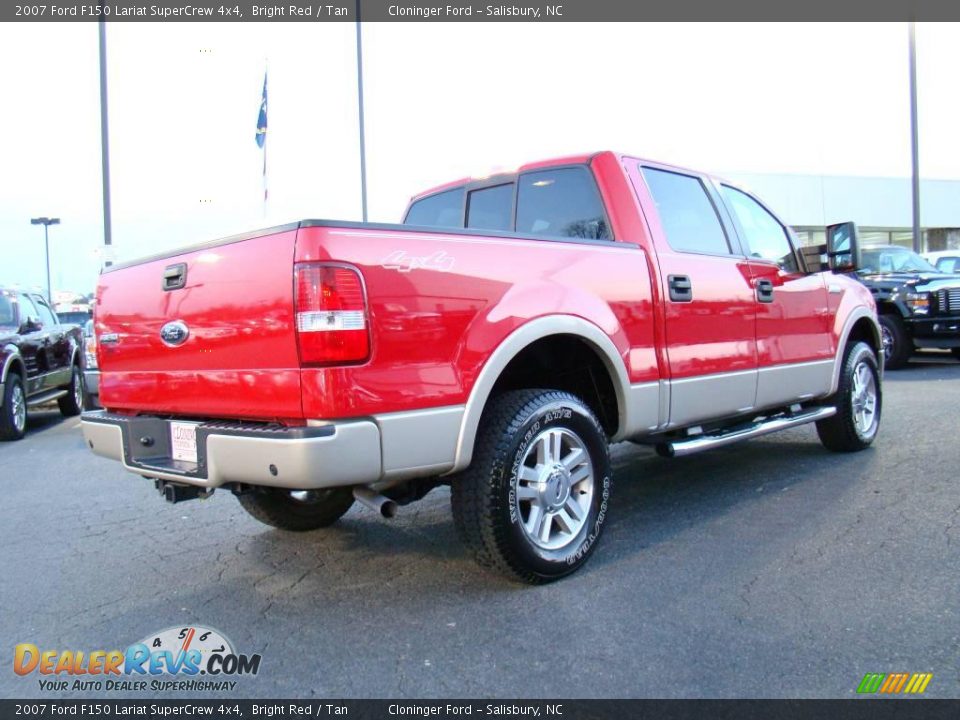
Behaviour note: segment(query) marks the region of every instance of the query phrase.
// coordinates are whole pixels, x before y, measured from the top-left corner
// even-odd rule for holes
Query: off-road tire
[[[884,314],[879,316],[879,321],[882,333],[888,333],[892,343],[890,347],[884,349],[885,355],[885,369],[899,369],[905,366],[914,352],[914,348],[903,321],[899,316],[891,314]]]
[[[290,492],[296,492],[278,488],[259,488],[254,491],[238,495],[238,499],[242,507],[253,517],[263,523],[280,529],[297,532],[304,532],[326,527],[334,523],[348,511],[354,502],[352,491],[348,488],[332,488],[309,491],[309,499],[298,499]]]
[[[7,376],[0,411],[0,441],[10,441],[19,440],[24,437],[26,428],[26,419],[24,414],[21,420],[15,417],[14,397],[15,393],[19,392],[20,402],[24,403],[24,413],[25,411],[26,396],[22,380],[19,374],[11,371]]]
[[[83,375],[78,365],[72,365],[71,378],[67,395],[63,396],[58,399],[58,404],[61,414],[65,417],[71,417],[80,415],[84,408],[85,396],[85,391]]]
[[[538,584],[553,581],[572,573],[585,563],[596,547],[606,520],[612,481],[607,437],[596,417],[586,404],[571,394],[555,390],[522,390],[503,393],[490,401],[481,420],[475,443],[471,466],[451,479],[451,503],[456,528],[468,551],[481,566],[529,584]],[[592,493],[582,526],[564,547],[553,550],[537,547],[524,530],[517,482],[518,467],[536,439],[548,429],[574,433],[588,454],[592,472]]]
[[[833,397],[833,403],[837,410],[836,415],[816,423],[817,432],[822,444],[828,449],[835,452],[856,452],[864,449],[872,443],[878,432],[882,414],[882,391],[877,360],[872,348],[863,341],[848,346],[844,358],[837,392]],[[873,380],[875,391],[875,417],[870,428],[862,429],[855,418],[854,395],[854,376],[861,364],[865,365]]]

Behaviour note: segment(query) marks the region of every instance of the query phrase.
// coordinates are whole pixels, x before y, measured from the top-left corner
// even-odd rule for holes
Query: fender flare
[[[850,334],[855,324],[865,317],[869,322],[875,344],[880,350],[877,359],[882,376],[884,360],[880,327],[875,314],[865,307],[857,307],[850,313],[845,322],[838,344],[835,358],[830,391],[831,395],[837,392],[839,385],[839,380],[843,362],[843,358]]]
[[[15,345],[8,345],[3,349],[10,353],[5,360],[0,377],[0,383],[5,383],[10,369],[15,364],[19,364],[23,370],[22,374],[26,382],[25,366],[18,349]]]
[[[449,472],[457,472],[467,468],[472,458],[475,439],[483,411],[495,384],[508,364],[524,349],[538,340],[555,335],[571,335],[584,340],[597,352],[611,376],[616,394],[618,413],[618,434],[612,440],[619,440],[625,429],[631,426],[631,409],[628,401],[630,384],[626,367],[619,351],[609,336],[595,324],[573,315],[552,315],[535,318],[516,329],[498,345],[482,368],[472,388],[465,407],[457,441],[454,466]]]

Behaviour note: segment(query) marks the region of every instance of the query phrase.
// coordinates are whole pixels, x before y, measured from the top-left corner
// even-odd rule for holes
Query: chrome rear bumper
[[[131,417],[97,411],[83,414],[82,427],[85,440],[94,453],[121,462],[127,470],[146,477],[211,488],[234,483],[308,490],[318,488],[371,483],[382,475],[381,442],[379,427],[373,422],[366,420],[339,422],[313,427],[285,427],[277,425],[214,421],[200,424],[197,428],[197,464],[172,459],[169,421],[162,418],[137,416]]]

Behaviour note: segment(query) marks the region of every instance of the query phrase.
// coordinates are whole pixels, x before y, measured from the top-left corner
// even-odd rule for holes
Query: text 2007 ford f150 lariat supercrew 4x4
[[[412,199],[402,226],[312,220],[233,237],[106,270],[99,283],[96,319],[102,411],[83,415],[84,437],[93,450],[154,481],[169,500],[180,501],[228,487],[252,516],[281,529],[309,530],[332,524],[358,499],[387,516],[440,485],[450,484],[455,523],[478,562],[531,583],[555,579],[576,570],[596,547],[612,498],[608,443],[627,440],[653,444],[662,455],[682,455],[814,421],[823,445],[835,451],[860,451],[876,437],[881,413],[882,346],[873,299],[861,283],[821,266],[821,256],[800,253],[789,230],[751,194],[708,175],[607,152],[530,164],[513,173],[451,183]],[[855,227],[848,223],[831,227],[825,252],[834,271],[856,268]]]

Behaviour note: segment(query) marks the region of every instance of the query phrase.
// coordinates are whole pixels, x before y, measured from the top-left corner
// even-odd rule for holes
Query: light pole
[[[911,138],[912,178],[913,249],[917,253],[922,252],[920,212],[920,185],[917,95],[917,66],[915,32],[915,23],[911,21],[908,26],[910,112]]]
[[[48,229],[50,225],[56,225],[60,224],[60,218],[37,217],[39,218],[32,218],[30,222],[34,225],[44,225],[46,264],[47,287],[48,301],[53,307],[52,289],[51,284],[50,263],[49,242]]]

